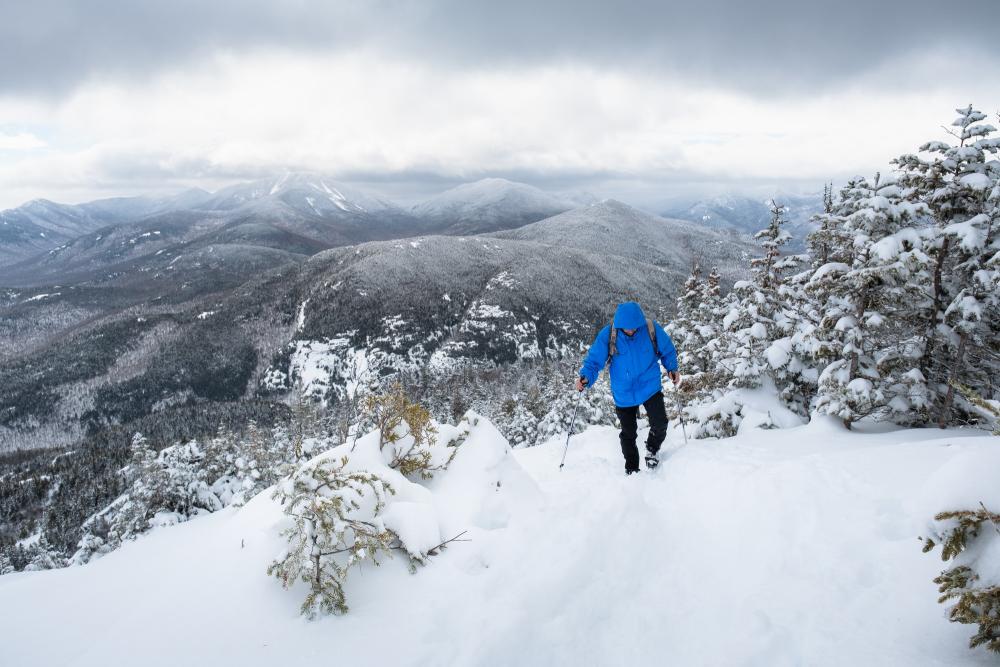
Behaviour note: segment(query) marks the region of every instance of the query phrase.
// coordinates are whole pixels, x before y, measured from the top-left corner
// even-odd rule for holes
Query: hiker
[[[675,387],[680,381],[676,351],[670,336],[655,321],[646,318],[638,303],[626,302],[618,306],[611,324],[601,329],[590,348],[576,381],[576,390],[581,391],[594,383],[603,367],[609,365],[610,382],[618,418],[621,425],[620,442],[625,461],[626,475],[639,471],[639,456],[636,443],[638,407],[642,404],[649,419],[650,428],[646,443],[646,468],[653,469],[658,463],[658,452],[666,436],[667,421],[659,366],[661,362]]]

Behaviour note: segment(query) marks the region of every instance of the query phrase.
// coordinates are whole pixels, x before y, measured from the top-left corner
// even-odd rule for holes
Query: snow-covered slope
[[[244,665],[304,664],[331,659],[352,665],[993,665],[986,653],[965,648],[970,628],[946,622],[931,580],[942,568],[935,554],[922,554],[916,538],[955,490],[956,471],[996,469],[1000,462],[995,440],[966,430],[901,430],[886,432],[848,432],[823,418],[805,426],[780,430],[747,429],[733,439],[682,444],[680,432],[671,431],[666,446],[671,454],[657,472],[624,478],[615,430],[595,427],[572,438],[566,468],[558,472],[562,440],[505,455],[502,443],[479,442],[454,462],[463,473],[432,490],[469,525],[471,542],[455,544],[412,576],[401,558],[353,574],[348,583],[350,614],[309,623],[298,615],[301,590],[285,591],[263,571],[282,547],[276,531],[282,514],[266,491],[240,510],[229,509],[173,527],[160,529],[87,566],[0,577],[0,665]]]
[[[193,189],[172,196],[162,197],[126,197],[97,200],[77,205],[61,204],[43,199],[33,200],[19,207],[0,211],[0,265],[11,263],[56,247],[108,225],[138,220],[160,212],[192,208],[204,202],[209,195],[204,191]]]
[[[15,258],[2,265],[4,227],[0,226],[0,283],[19,286],[87,280],[144,281],[144,274],[161,269],[159,259],[171,259],[212,245],[235,244],[307,256],[328,248],[367,241],[411,236],[420,232],[417,220],[388,201],[342,185],[318,174],[291,172],[281,176],[227,187],[212,195],[194,190],[165,199],[131,198],[99,201],[68,208],[105,224],[78,225],[82,231],[57,237],[65,242],[47,244],[48,252],[34,254],[17,262]]]
[[[562,354],[577,354],[580,343],[592,340],[595,324],[606,320],[622,299],[638,299],[652,315],[672,307],[681,274],[617,256],[530,242],[482,237],[429,236],[403,241],[378,242],[328,250],[309,259],[295,276],[282,279],[283,303],[295,295],[299,301],[296,330],[286,350],[264,374],[266,387],[272,390],[296,389],[321,397],[331,390],[339,391],[358,361],[373,377],[382,372],[415,371],[448,373],[462,366],[503,364],[529,359],[557,358]]]
[[[288,172],[280,176],[231,186],[220,190],[200,208],[204,211],[222,215],[227,224],[266,223],[292,234],[309,239],[329,247],[374,240],[406,237],[420,233],[418,220],[388,200],[342,184],[320,174],[309,172]]]
[[[436,231],[452,234],[473,234],[515,228],[568,210],[580,204],[566,198],[549,193],[532,186],[499,178],[488,178],[457,186],[413,207],[411,212]]]
[[[675,295],[694,261],[705,267],[718,266],[727,283],[741,276],[752,246],[685,222],[664,220],[613,200],[580,208],[516,229],[496,234],[470,237],[433,236],[329,250],[308,260],[298,280],[303,305],[299,313],[300,324],[289,349],[295,349],[265,373],[268,387],[287,389],[302,381],[307,392],[323,395],[353,369],[358,352],[365,351],[367,369],[445,370],[468,362],[505,363],[521,359],[552,358],[591,340],[597,323],[606,321],[620,300],[637,299],[651,316],[663,319],[673,308]],[[315,383],[303,381],[306,376],[323,378]]]
[[[0,263],[8,263],[37,252],[41,252],[105,224],[105,219],[73,206],[68,206],[45,200],[34,200],[16,208],[0,211]]]
[[[125,197],[119,197],[97,200],[81,204],[79,208],[109,220],[123,221],[140,219],[144,217],[169,211],[197,209],[210,199],[211,194],[199,188],[190,188],[172,195],[157,197],[147,196]]]

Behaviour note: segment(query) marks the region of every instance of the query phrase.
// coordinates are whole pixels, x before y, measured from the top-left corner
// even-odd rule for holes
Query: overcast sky
[[[826,181],[886,168],[890,158],[943,135],[956,107],[971,103],[994,117],[1000,107],[1000,0],[968,0],[952,8],[939,1],[704,0],[689,2],[474,0],[224,0],[116,1],[0,0],[0,209],[38,196],[65,202],[199,186],[209,188],[291,169],[315,170],[407,202],[461,182],[487,176],[505,176],[555,190],[583,190],[654,208],[666,198],[687,193],[815,191]]]

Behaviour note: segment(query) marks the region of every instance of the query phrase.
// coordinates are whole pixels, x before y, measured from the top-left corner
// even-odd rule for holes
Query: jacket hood
[[[646,327],[646,318],[639,304],[635,302],[625,302],[618,306],[614,316],[614,327],[622,329],[640,329]]]

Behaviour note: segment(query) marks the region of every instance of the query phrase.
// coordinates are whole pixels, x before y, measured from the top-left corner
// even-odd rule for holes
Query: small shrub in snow
[[[955,562],[955,566],[942,572],[934,581],[939,587],[941,603],[954,602],[949,612],[950,621],[978,625],[978,630],[970,639],[970,648],[983,647],[1000,654],[1000,580],[992,580],[987,576],[981,576],[979,571],[998,571],[1000,556],[995,548],[991,554],[988,543],[1000,544],[1000,515],[982,506],[977,510],[944,511],[935,516],[935,533],[924,541],[923,551],[928,552],[940,543],[942,550],[942,560]]]
[[[379,434],[379,446],[388,457],[387,464],[391,467],[397,469],[405,476],[418,475],[425,479],[430,479],[436,471],[444,470],[452,460],[456,449],[444,452],[434,446],[437,432],[432,422],[430,412],[418,403],[411,401],[401,384],[394,384],[383,394],[367,396],[363,402],[363,413],[374,425]]]
[[[735,436],[742,420],[742,413],[743,405],[736,397],[738,392],[732,391],[726,392],[717,390],[704,396],[699,402],[688,405],[685,411],[686,419],[692,420],[693,426],[691,433],[692,438],[725,438]]]
[[[285,513],[293,519],[293,524],[282,533],[288,539],[288,549],[268,567],[267,574],[277,577],[285,588],[300,579],[310,587],[300,609],[304,615],[313,618],[319,613],[342,614],[348,611],[343,584],[351,567],[367,560],[377,565],[379,552],[388,553],[397,541],[397,536],[385,527],[379,516],[385,506],[387,496],[395,492],[379,475],[362,470],[347,470],[348,457],[328,459],[306,463],[277,487],[273,497],[285,505]]]
[[[426,499],[428,491],[419,484],[448,467],[473,424],[467,420],[451,435],[440,436],[426,409],[411,400],[399,384],[385,393],[366,397],[363,408],[376,430],[350,444],[341,446],[299,466],[276,486],[273,497],[281,503],[291,523],[281,532],[289,547],[268,567],[268,574],[279,579],[286,589],[299,580],[309,586],[300,611],[311,619],[320,614],[342,614],[348,611],[343,585],[351,568],[368,561],[378,566],[380,558],[398,551],[407,554],[412,572],[454,539],[441,541],[439,529],[428,504],[414,501],[416,497]],[[389,497],[400,495],[394,504]]]

